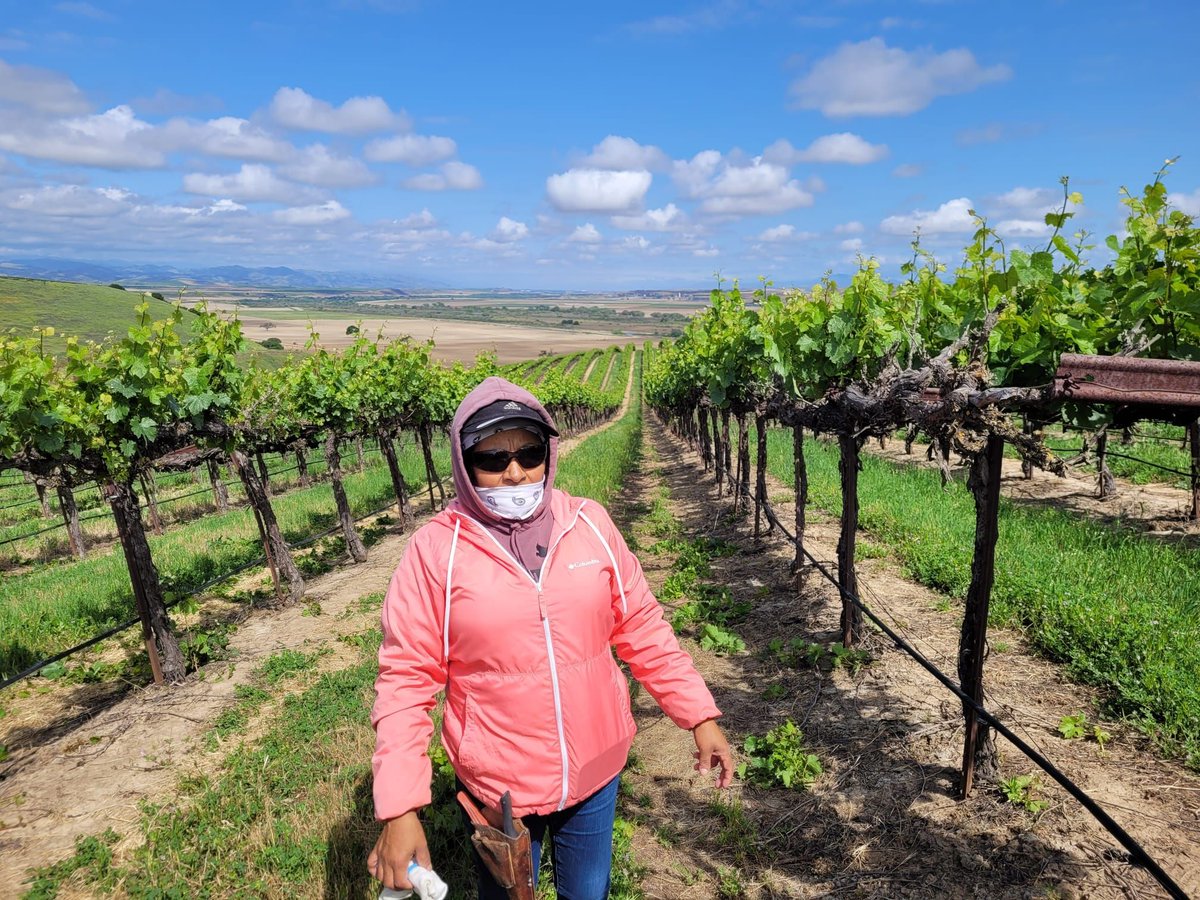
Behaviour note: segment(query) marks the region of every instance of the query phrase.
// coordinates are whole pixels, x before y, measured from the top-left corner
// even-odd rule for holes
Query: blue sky
[[[1181,157],[1167,178],[1174,204],[1200,214],[1200,73],[1193,61],[1200,34],[1200,5],[1190,2],[804,2],[733,0],[687,3],[437,3],[430,0],[261,0],[240,3],[121,0],[21,3],[0,0],[0,259],[44,255],[188,265],[265,265],[381,273],[460,286],[597,290],[710,287],[715,272],[751,285],[762,275],[781,285],[808,285],[825,271],[852,272],[859,254],[877,257],[889,272],[908,256],[913,231],[952,267],[972,230],[968,208],[986,215],[1013,247],[1044,243],[1042,216],[1061,201],[1060,175],[1085,196],[1073,225],[1096,234],[1100,262],[1103,236],[1121,229],[1120,186],[1138,191],[1167,157]]]

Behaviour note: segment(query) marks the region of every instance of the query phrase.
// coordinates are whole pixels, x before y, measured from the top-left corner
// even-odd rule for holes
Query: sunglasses
[[[494,450],[490,451],[473,451],[469,457],[469,462],[472,467],[480,471],[494,474],[504,472],[514,458],[522,469],[533,469],[546,462],[548,453],[548,442],[525,446],[515,451]]]

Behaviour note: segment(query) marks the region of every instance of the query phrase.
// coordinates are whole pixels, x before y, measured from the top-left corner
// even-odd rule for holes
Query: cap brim
[[[499,432],[513,429],[530,427],[536,429],[546,437],[558,437],[559,433],[539,417],[520,415],[507,415],[493,418],[480,423],[473,423],[471,433],[462,433],[462,445],[464,449],[468,449],[486,437]],[[506,427],[504,423],[513,423]]]

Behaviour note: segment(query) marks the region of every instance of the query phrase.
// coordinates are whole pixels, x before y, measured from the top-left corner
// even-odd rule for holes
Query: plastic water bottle
[[[448,893],[448,887],[434,871],[422,867],[414,860],[409,863],[407,875],[414,888],[397,890],[385,888],[380,894],[378,900],[402,900],[416,896],[420,900],[445,900]]]

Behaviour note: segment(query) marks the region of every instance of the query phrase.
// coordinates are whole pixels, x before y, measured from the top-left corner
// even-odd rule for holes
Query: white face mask
[[[544,481],[539,483],[487,488],[476,487],[475,491],[486,507],[501,518],[520,521],[527,519],[537,510],[543,497],[545,485]]]

